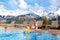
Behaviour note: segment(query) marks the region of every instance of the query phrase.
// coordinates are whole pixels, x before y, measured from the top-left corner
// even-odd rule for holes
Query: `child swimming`
[[[4,27],[5,31],[7,30],[7,26]]]
[[[24,32],[28,32],[30,30],[30,26],[28,26],[24,28]]]

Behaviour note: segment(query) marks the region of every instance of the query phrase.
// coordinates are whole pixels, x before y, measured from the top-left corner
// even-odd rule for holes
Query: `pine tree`
[[[48,21],[46,17],[44,17],[43,20],[43,24],[44,26],[48,25]]]

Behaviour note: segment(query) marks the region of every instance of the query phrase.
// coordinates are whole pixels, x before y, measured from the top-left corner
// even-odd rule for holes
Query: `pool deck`
[[[41,32],[45,31],[49,33],[56,34],[60,34],[60,30],[52,29],[44,30],[46,29],[31,29],[30,31],[36,32],[35,31],[37,32]],[[18,28],[12,27],[8,27],[7,30],[18,30],[16,31],[24,30],[22,28]],[[6,30],[4,28],[4,27],[0,27],[0,29]]]
[[[41,29],[39,29],[35,31],[40,32],[41,32],[45,31],[49,33],[56,34],[60,34],[60,30],[52,29],[45,30]]]

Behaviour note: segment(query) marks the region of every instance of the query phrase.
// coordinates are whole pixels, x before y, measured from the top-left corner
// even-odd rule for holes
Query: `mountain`
[[[43,18],[41,17],[40,16],[33,13],[27,13],[29,14],[20,15],[17,17],[23,18],[24,17],[26,19],[34,19],[35,18],[37,20],[41,20]]]
[[[42,19],[43,16],[47,16],[46,17],[51,19],[52,18],[56,18],[60,13],[59,14],[60,10],[60,9],[54,12],[50,12],[52,11],[49,12],[43,11],[38,10],[40,11],[36,12],[33,10],[27,10],[29,11],[25,14],[20,15],[16,16],[11,16],[13,15],[7,16],[9,15],[5,16],[1,16],[0,14],[0,18],[4,18],[2,19],[6,18],[4,19],[9,19],[17,17],[28,19],[26,18],[31,19],[32,19],[36,18],[37,20],[40,19],[38,20]]]

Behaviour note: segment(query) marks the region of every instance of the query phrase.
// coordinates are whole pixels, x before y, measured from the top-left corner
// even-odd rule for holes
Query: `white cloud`
[[[57,5],[57,0],[50,0],[50,3],[55,6]]]
[[[0,15],[11,15],[10,12],[11,11],[9,11],[4,8],[5,7],[0,5]]]
[[[60,0],[49,0],[52,5],[56,6],[60,6]]]
[[[18,16],[19,15],[26,14],[32,11],[34,13],[40,16],[49,14],[46,12],[45,13],[45,8],[41,6],[40,6],[37,4],[36,4],[33,6],[28,5],[24,0],[19,0],[19,5],[15,0],[12,0],[10,1],[9,2],[10,5],[15,5],[16,7],[17,3],[19,7],[19,9],[15,10],[9,10],[5,9],[5,6],[0,5],[0,15],[7,15],[5,16],[9,15]]]
[[[59,15],[60,15],[60,9],[58,9],[55,13]]]
[[[19,3],[15,1],[17,0],[9,0],[8,4],[12,5],[13,6],[17,6],[18,4]]]
[[[5,6],[2,5],[0,5],[0,15],[5,15],[6,17],[7,15],[18,16],[19,15],[27,14],[28,13],[28,10],[26,10],[28,6],[27,5],[24,0],[19,0],[19,6],[18,3],[16,2],[16,0],[11,0],[8,2],[11,6],[17,6],[18,5],[20,8],[16,10],[7,10],[7,9],[5,9]],[[21,8],[21,9],[20,9]]]
[[[44,12],[45,9],[41,6],[40,6],[37,4],[35,4],[32,8],[31,6],[29,10],[38,15],[41,16],[43,15],[45,11]]]
[[[28,7],[27,3],[23,0],[19,0],[19,7],[22,9],[27,9]]]
[[[20,9],[16,10],[9,10],[5,9],[3,5],[0,5],[0,15],[5,15],[5,16],[9,15],[16,16],[20,15],[25,14],[29,11],[26,10],[18,10]]]
[[[60,7],[60,0],[49,0],[49,1],[51,4],[49,8],[49,11],[55,12],[58,8],[59,5]]]
[[[49,8],[50,13],[51,12],[55,12],[57,10],[57,6],[55,6],[51,5]]]
[[[19,15],[24,14],[28,11],[24,10],[26,11],[18,9],[16,10],[9,10],[5,9],[5,6],[1,5],[0,6],[0,15],[6,15],[4,16],[10,15],[15,16]],[[8,4],[13,5],[17,5],[16,1],[13,0],[8,2],[10,3]]]
[[[5,9],[5,6],[0,5],[0,15],[7,15],[5,16],[10,15],[16,16],[19,15],[26,14],[32,11],[34,13],[41,16],[43,13],[43,12],[45,9],[37,4],[36,4],[33,6],[27,5],[27,3],[23,0],[19,0],[19,5],[18,5],[20,8],[21,9],[13,10],[9,10]],[[17,3],[17,2],[13,0],[12,2],[10,1],[9,0],[10,5],[17,5]]]
[[[27,9],[28,7],[27,3],[23,0],[9,0],[8,4],[11,4],[9,5],[19,7],[19,9]]]

